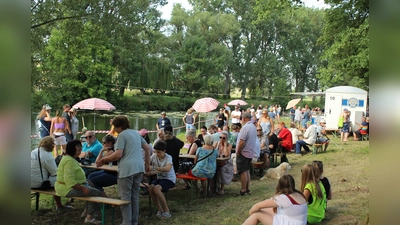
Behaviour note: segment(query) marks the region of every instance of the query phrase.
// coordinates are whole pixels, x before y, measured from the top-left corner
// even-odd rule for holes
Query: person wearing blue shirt
[[[97,157],[103,147],[102,145],[97,139],[94,132],[92,131],[88,131],[85,133],[85,137],[86,141],[83,145],[81,155],[80,153],[79,158],[89,158],[89,160],[93,163],[95,163]]]

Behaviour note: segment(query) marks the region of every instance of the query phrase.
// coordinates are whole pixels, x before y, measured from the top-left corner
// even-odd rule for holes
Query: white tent
[[[325,91],[325,119],[327,123],[325,128],[335,130],[338,126],[338,120],[340,115],[344,108],[346,108],[351,112],[350,121],[352,122],[351,125],[353,131],[359,127],[354,122],[361,123],[361,117],[366,113],[367,104],[368,92],[359,88],[354,87],[350,86],[338,86],[330,88]]]

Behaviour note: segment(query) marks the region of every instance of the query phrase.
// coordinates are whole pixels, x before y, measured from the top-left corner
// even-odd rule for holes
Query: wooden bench
[[[316,154],[321,153],[325,151],[324,145],[328,143],[327,142],[323,142],[321,143],[316,143],[312,145],[313,147],[313,154]]]
[[[195,187],[196,191],[196,197],[198,193],[197,181],[208,181],[208,179],[206,178],[200,178],[191,176],[187,174],[176,174],[176,178],[179,179],[179,178],[182,179],[188,180],[191,191],[191,199],[193,199],[193,190]],[[207,182],[207,189],[209,188]],[[208,191],[206,190],[205,190],[207,195]]]
[[[130,204],[130,201],[128,201],[117,199],[103,197],[95,196],[85,196],[83,197],[70,197],[70,198],[78,200],[82,200],[86,201],[99,203],[102,215],[102,224],[104,225],[105,223],[105,206],[107,205],[111,205],[112,207],[112,224],[114,224],[114,206],[121,206]],[[36,198],[36,211],[38,210],[39,206],[39,202],[40,194],[45,194],[49,195],[58,196],[55,191],[54,189],[44,190],[31,189],[31,195],[34,195]]]

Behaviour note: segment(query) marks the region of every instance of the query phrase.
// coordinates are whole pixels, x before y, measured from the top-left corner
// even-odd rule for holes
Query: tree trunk
[[[119,96],[122,97],[124,96],[125,87],[121,87],[123,86],[119,87]]]

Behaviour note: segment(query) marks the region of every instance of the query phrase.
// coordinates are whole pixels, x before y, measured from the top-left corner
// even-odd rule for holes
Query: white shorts
[[[65,133],[56,132],[52,133],[55,135],[55,145],[59,146],[60,145],[66,145],[67,143],[66,138],[64,134]],[[57,136],[59,137],[56,137]]]

